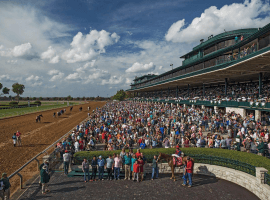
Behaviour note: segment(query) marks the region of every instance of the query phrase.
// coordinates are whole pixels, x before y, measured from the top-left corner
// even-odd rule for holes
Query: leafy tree
[[[121,90],[117,91],[117,92],[113,97],[114,101],[115,100],[123,101],[126,97],[127,99],[127,95],[125,91],[124,90]]]
[[[39,100],[43,100],[43,98],[41,97],[39,97]]]
[[[33,100],[36,100],[36,97],[33,97]]]
[[[1,90],[3,86],[1,82],[0,85],[0,90]]]
[[[80,97],[77,97],[77,100],[80,100]]]
[[[15,83],[12,85],[12,91],[17,94],[17,97],[19,103],[19,96],[23,94],[25,87],[23,84]]]
[[[10,89],[6,87],[4,87],[2,91],[4,95],[5,94],[9,94]],[[1,87],[1,86],[0,85],[0,87]]]
[[[71,95],[68,95],[67,98],[69,100],[73,99],[72,98]]]

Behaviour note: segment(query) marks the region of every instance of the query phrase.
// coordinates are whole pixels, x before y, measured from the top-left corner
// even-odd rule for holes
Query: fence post
[[[39,171],[39,168],[40,164],[38,159],[36,157],[35,159],[37,162],[37,171]]]
[[[23,178],[21,174],[19,173],[16,174],[20,177],[20,188],[23,189]]]

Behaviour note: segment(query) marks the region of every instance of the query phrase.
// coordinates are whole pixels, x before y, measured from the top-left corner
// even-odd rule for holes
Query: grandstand
[[[256,119],[260,119],[262,112],[270,112],[270,96],[269,92],[270,82],[270,24],[260,28],[242,29],[225,32],[215,36],[211,35],[206,41],[200,39],[200,44],[194,47],[193,50],[180,57],[183,61],[181,66],[159,75],[150,74],[139,77],[135,77],[134,82],[129,90],[135,97],[141,98],[149,98],[153,101],[176,103],[183,104],[222,107],[246,115],[248,111],[255,112]]]

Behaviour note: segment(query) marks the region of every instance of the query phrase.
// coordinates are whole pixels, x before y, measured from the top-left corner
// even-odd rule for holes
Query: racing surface
[[[53,143],[85,119],[87,118],[88,113],[97,107],[101,107],[107,102],[90,102],[85,104],[73,106],[71,113],[69,107],[66,107],[66,112],[59,117],[53,118],[53,113],[59,111],[64,108],[34,113],[23,116],[14,117],[0,120],[0,173],[6,172],[8,176],[14,172],[22,166],[28,161]],[[24,182],[29,178],[31,178],[37,171],[37,163],[34,161],[22,171]],[[13,147],[12,136],[17,130],[21,132],[22,143],[22,147]],[[18,176],[11,179],[12,191],[19,186]],[[36,123],[35,119],[38,114],[44,115],[40,123]],[[82,111],[79,111],[79,107],[83,107]],[[92,109],[88,110],[88,106]]]

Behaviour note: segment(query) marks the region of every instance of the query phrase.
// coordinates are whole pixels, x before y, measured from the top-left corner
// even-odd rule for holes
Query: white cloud
[[[48,81],[52,81],[50,82],[55,81],[62,81],[60,80],[64,77],[64,73],[63,73],[58,70],[52,69],[54,70],[50,70],[48,73],[49,75],[53,75],[51,79]]]
[[[80,77],[78,73],[76,72],[77,73],[70,74],[64,79],[68,80],[76,80],[80,79]]]
[[[59,62],[59,56],[58,55],[54,57],[48,62],[54,64]]]
[[[4,57],[21,57],[26,56],[31,54],[32,52],[31,53],[32,45],[29,43],[24,43],[26,44],[22,44],[14,47],[15,48],[11,48],[4,50],[0,51],[0,55]],[[3,45],[1,49],[4,49]]]
[[[0,75],[0,81],[5,82],[14,82],[19,81],[22,79],[20,78],[14,78],[9,76],[11,75],[6,74],[4,75]]]
[[[24,80],[29,81],[37,81],[41,79],[39,78],[41,77],[32,75],[28,77]]]
[[[150,64],[143,64],[136,62],[131,66],[131,67],[126,70],[127,73],[138,73],[151,71],[156,69],[154,68],[156,67],[153,63],[153,62],[148,63]]]
[[[269,1],[264,2],[260,0],[245,0],[244,3],[234,3],[230,5],[225,5],[219,9],[215,5],[208,8],[202,13],[200,17],[194,18],[190,25],[185,23],[185,19],[180,20],[172,24],[165,36],[166,41],[179,42],[183,43],[186,42],[190,43],[195,41],[199,42],[200,39],[206,38],[211,35],[215,35],[224,32],[224,28],[227,31],[233,30],[241,28],[255,28],[264,26],[269,23],[270,19],[269,13],[270,9]]]
[[[51,46],[49,46],[47,51],[43,52],[41,55],[41,59],[45,60],[49,60],[49,63],[53,63],[54,64],[59,62],[59,57],[60,56],[56,55],[56,50]]]
[[[32,75],[30,76],[25,79],[28,84],[32,87],[39,86],[40,86],[44,83],[41,81],[41,77]]]
[[[111,34],[108,32],[104,30],[99,31],[95,30],[91,30],[90,33],[84,36],[81,32],[78,32],[73,38],[73,40],[70,45],[71,49],[65,51],[62,55],[62,59],[67,61],[65,62],[69,63],[73,63],[87,61],[94,59],[97,56],[102,53],[105,53],[105,47],[111,45],[119,41],[120,36],[119,36],[115,33]]]
[[[106,84],[112,85],[116,85],[121,84],[126,80],[124,79],[120,76],[121,77],[115,76],[111,76],[109,80],[103,79],[101,83],[101,85],[108,85]]]

